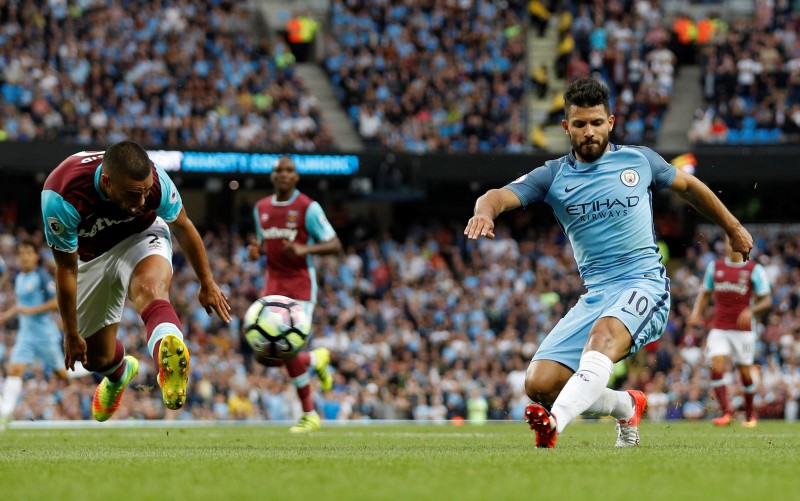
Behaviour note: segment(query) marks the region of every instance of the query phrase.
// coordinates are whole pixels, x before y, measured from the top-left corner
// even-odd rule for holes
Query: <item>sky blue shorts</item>
[[[47,366],[54,370],[64,368],[64,358],[61,335],[59,331],[54,330],[47,332],[36,332],[18,331],[16,340],[12,349],[9,362],[13,364],[33,365],[37,357]]]
[[[629,279],[606,287],[601,290],[592,290],[583,295],[578,302],[557,324],[545,339],[534,355],[533,360],[553,360],[577,372],[581,355],[588,340],[590,331],[595,322],[602,317],[614,317],[623,322],[627,328],[633,340],[633,345],[628,356],[633,354],[644,345],[660,338],[666,327],[670,309],[669,278]]]

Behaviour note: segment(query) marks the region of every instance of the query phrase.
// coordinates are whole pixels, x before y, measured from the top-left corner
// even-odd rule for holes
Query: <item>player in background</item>
[[[109,419],[117,409],[125,389],[138,371],[138,359],[128,355],[116,335],[126,298],[130,299],[146,326],[148,347],[158,366],[158,381],[166,407],[175,411],[185,404],[190,358],[183,337],[180,319],[168,299],[172,272],[172,247],[170,227],[200,281],[198,300],[210,314],[214,311],[226,322],[230,321],[228,301],[214,280],[201,237],[187,215],[177,189],[164,170],[154,165],[141,145],[131,141],[122,141],[112,145],[104,152],[81,152],[69,157],[52,171],[45,182],[41,200],[46,238],[53,251],[56,267],[57,300],[63,322],[65,363],[71,370],[79,360],[86,369],[105,376],[95,391],[92,406],[93,417],[100,422]]]
[[[710,262],[707,266],[701,289],[695,301],[692,312],[687,322],[687,326],[703,326],[703,312],[713,295],[715,310],[706,343],[706,358],[710,361],[711,375],[711,385],[723,415],[712,420],[713,425],[726,426],[732,423],[734,411],[731,407],[723,377],[729,360],[737,366],[743,387],[745,420],[741,424],[747,428],[754,428],[757,424],[753,403],[756,388],[753,371],[756,342],[755,318],[769,310],[772,304],[770,284],[764,267],[752,261],[745,261],[740,253],[733,250],[727,237],[723,239],[726,251],[725,258]]]
[[[608,139],[616,118],[609,113],[609,90],[592,78],[582,78],[571,83],[565,93],[565,119],[561,122],[573,148],[568,155],[548,162],[500,189],[490,190],[479,198],[464,233],[471,241],[481,237],[494,238],[494,219],[503,212],[543,200],[550,206],[573,247],[576,261],[587,291],[550,332],[534,355],[526,374],[525,389],[532,402],[525,410],[526,419],[536,434],[536,447],[553,448],[559,435],[577,415],[610,415],[617,420],[617,446],[639,445],[639,422],[646,406],[646,396],[640,391],[614,391],[607,387],[614,363],[627,357],[663,334],[670,306],[669,281],[658,253],[651,202],[653,189],[669,188],[722,227],[731,238],[732,247],[747,257],[753,244],[751,236],[706,185],[693,176],[678,170],[649,148],[611,144]]]
[[[317,291],[316,274],[312,259],[312,254],[336,254],[342,251],[341,243],[319,204],[298,190],[296,186],[300,178],[293,161],[290,156],[282,156],[276,163],[270,177],[275,193],[256,202],[254,212],[257,241],[249,246],[249,257],[255,260],[263,253],[266,257],[266,281],[262,296],[274,294],[289,297],[301,303],[308,318],[312,321]],[[314,407],[311,395],[308,368],[312,367],[319,379],[322,391],[330,391],[333,381],[328,369],[330,354],[327,348],[321,347],[309,352],[302,351],[293,358],[285,362],[260,358],[259,362],[268,366],[285,365],[301,401],[303,413],[298,423],[289,430],[293,433],[313,432],[321,429],[320,418]]]
[[[13,418],[13,413],[22,389],[22,378],[27,368],[32,365],[37,357],[62,380],[67,380],[67,373],[63,366],[63,352],[61,346],[61,333],[49,312],[58,310],[55,294],[56,288],[52,276],[43,268],[39,266],[40,258],[36,244],[30,240],[23,240],[18,243],[17,254],[19,270],[14,279],[14,293],[16,304],[0,314],[0,327],[16,315],[19,320],[19,326],[9,361],[9,370],[0,394],[0,431],[5,430],[8,424]]]

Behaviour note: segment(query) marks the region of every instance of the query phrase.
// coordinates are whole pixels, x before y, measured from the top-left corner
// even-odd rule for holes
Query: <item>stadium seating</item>
[[[728,21],[714,20],[714,35],[699,45],[699,64],[703,71],[701,84],[708,109],[711,113],[721,116],[731,129],[740,128],[742,133],[728,139],[728,144],[762,144],[792,143],[800,140],[800,115],[791,111],[800,101],[800,52],[795,41],[795,35],[800,18],[795,10],[783,3],[773,3],[759,7],[759,15]],[[692,138],[700,144],[710,142],[708,135],[701,132]]]
[[[503,10],[487,0],[470,1],[468,8],[453,2],[435,2],[432,8],[422,7],[411,1],[386,3],[350,2],[332,1],[331,13],[332,35],[327,41],[323,65],[336,89],[341,103],[368,145],[418,153],[437,151],[521,151],[526,132],[523,120],[524,63],[525,47],[522,15],[525,1],[511,0]]]
[[[592,7],[586,4],[572,4],[564,10],[554,13],[555,22],[551,22],[551,31],[544,33],[544,37],[557,38],[555,51],[550,55],[554,60],[545,66],[552,67],[547,94],[559,95],[569,82],[583,76],[592,76],[605,82],[612,94],[612,112],[616,115],[618,124],[612,135],[612,141],[622,143],[654,145],[664,114],[669,106],[672,95],[673,76],[677,72],[675,55],[667,46],[668,39],[663,12],[648,2],[636,2],[636,9],[625,11],[621,2],[608,2]],[[556,108],[551,113],[534,115],[533,125],[555,130],[552,137],[563,137],[558,128],[563,114]],[[530,103],[534,110],[549,97],[533,96]],[[538,34],[531,34],[534,44],[547,45],[537,41]]]
[[[126,137],[148,145],[309,151],[332,148],[331,137],[324,127],[316,102],[293,72],[293,60],[284,44],[250,36],[252,16],[244,4],[206,0],[199,2],[126,2],[126,14],[118,2],[80,2],[68,8],[65,2],[29,2],[25,9],[0,8],[0,22],[5,28],[0,40],[5,49],[2,60],[0,127],[6,141],[54,140],[80,144],[106,144]],[[36,3],[36,15],[29,14]]]

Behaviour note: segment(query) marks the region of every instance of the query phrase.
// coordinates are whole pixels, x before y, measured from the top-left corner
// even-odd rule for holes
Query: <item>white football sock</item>
[[[591,417],[606,416],[611,416],[617,419],[628,419],[633,416],[635,409],[632,398],[627,391],[616,391],[608,388],[604,388],[601,395],[582,415]]]
[[[22,378],[14,376],[10,376],[6,378],[3,389],[3,396],[2,401],[0,404],[0,418],[5,419],[9,419],[12,415],[22,388]]]
[[[159,324],[154,328],[151,336],[147,343],[149,353],[153,355],[157,342],[161,341],[168,335],[173,335],[182,340],[185,339],[181,330],[176,324],[168,322],[164,322]],[[154,356],[155,360],[158,361],[158,357]]]
[[[590,351],[582,355],[578,370],[568,381],[557,398],[552,408],[552,414],[556,416],[557,430],[559,434],[576,416],[581,414],[597,401],[608,384],[613,368],[613,363],[610,358],[597,351]]]

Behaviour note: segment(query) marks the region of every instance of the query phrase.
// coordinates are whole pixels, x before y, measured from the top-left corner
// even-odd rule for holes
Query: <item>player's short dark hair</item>
[[[29,238],[22,238],[18,243],[18,248],[27,247],[29,247],[33,249],[38,252],[38,246],[35,241]]]
[[[610,112],[609,100],[610,96],[609,89],[599,81],[590,77],[583,77],[572,82],[565,91],[564,96],[565,115],[568,116],[569,108],[573,105],[580,108],[588,108],[600,105],[603,105],[607,114]]]
[[[120,141],[109,146],[106,150],[103,159],[103,168],[110,178],[122,177],[138,181],[146,179],[152,170],[151,161],[145,149],[140,145],[132,141]]]
[[[281,160],[286,159],[290,162],[292,166],[296,168],[296,166],[293,160],[291,155],[287,154],[283,154],[275,161],[274,168],[277,168]]]

